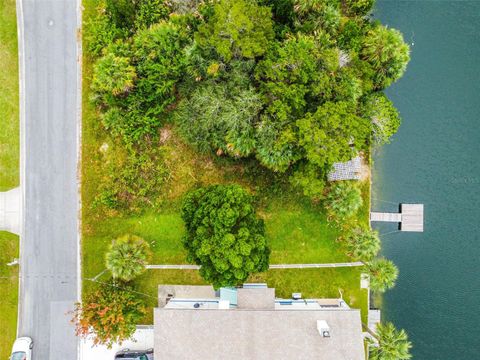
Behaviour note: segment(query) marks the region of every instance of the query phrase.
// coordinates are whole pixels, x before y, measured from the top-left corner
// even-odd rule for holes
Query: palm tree
[[[149,245],[141,238],[137,236],[127,234],[113,241],[106,255],[106,267],[111,271],[113,278],[119,279],[125,281],[130,281],[145,271],[145,266],[147,263],[150,256],[150,252]]]
[[[406,360],[411,359],[410,349],[413,345],[408,340],[408,335],[403,329],[399,331],[395,329],[394,325],[391,322],[377,325],[377,334],[378,346],[371,344],[369,348],[370,351],[369,356],[369,360]]]
[[[372,230],[368,228],[365,229],[360,227],[357,227],[350,232],[346,239],[347,254],[353,258],[365,262],[369,261],[377,255],[381,247],[381,243],[377,231]]]
[[[349,182],[342,181],[334,184],[330,189],[325,199],[325,205],[328,211],[330,217],[334,218],[336,220],[344,220],[347,218],[352,216],[361,206],[363,202],[360,189],[356,186]]]
[[[365,38],[361,54],[361,58],[370,64],[374,72],[373,77],[374,85],[376,89],[382,89],[390,85],[402,76],[410,59],[409,55],[410,51],[409,46],[404,42],[402,34],[397,30],[388,28],[384,26],[377,26],[368,32]]]
[[[391,288],[395,285],[396,280],[398,276],[398,269],[392,261],[382,258],[372,260],[374,261],[367,263],[367,271],[370,277],[370,288],[374,291],[383,292]]]

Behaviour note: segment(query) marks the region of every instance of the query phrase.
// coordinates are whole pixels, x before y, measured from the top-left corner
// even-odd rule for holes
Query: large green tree
[[[264,271],[268,269],[270,251],[265,236],[265,230],[263,221],[257,217],[251,195],[239,185],[214,185],[189,192],[184,200],[182,208],[182,216],[187,230],[183,242],[188,254],[188,261],[201,265],[200,274],[207,281],[213,284],[215,288],[238,285],[245,281],[251,273]]]
[[[213,6],[213,14],[208,18],[206,22],[199,27],[194,39],[203,47],[213,47],[224,60],[228,61],[234,58],[254,58],[263,54],[267,48],[274,35],[271,11],[267,6],[259,6],[256,1],[246,0],[221,0]]]
[[[111,271],[113,278],[125,281],[130,281],[144,272],[150,255],[150,249],[148,243],[138,236],[127,234],[113,241],[106,255],[106,267]]]
[[[120,343],[131,338],[136,330],[136,325],[146,313],[146,309],[144,303],[130,287],[119,287],[112,283],[110,284],[104,284],[96,290],[85,295],[82,302],[75,305],[73,320],[76,326],[76,335],[85,338],[92,338],[95,345],[105,345],[110,348],[116,343]]]
[[[362,59],[366,61],[372,68],[372,79],[376,89],[384,89],[400,78],[403,74],[410,59],[410,50],[408,45],[404,42],[402,34],[398,30],[392,29],[379,25],[370,30],[366,35],[360,55]]]
[[[315,113],[307,113],[305,117],[297,121],[298,131],[298,143],[304,149],[307,159],[312,163],[324,168],[327,168],[337,162],[347,161],[353,158],[365,145],[365,141],[370,135],[370,128],[366,120],[352,113],[350,104],[343,102],[336,103],[328,102],[318,108]]]
[[[372,127],[372,133],[375,144],[382,145],[389,142],[390,138],[396,133],[400,125],[401,121],[399,113],[392,103],[384,93],[373,93],[365,98],[361,108],[364,117],[370,120]]]
[[[392,261],[382,258],[377,258],[367,264],[367,272],[370,277],[370,287],[373,291],[380,292],[384,292],[389,289],[395,286],[395,283],[398,276],[398,269]]]
[[[249,70],[254,64],[253,62],[233,61],[227,70],[223,70],[213,79],[205,81],[185,97],[179,104],[175,116],[175,120],[179,125],[184,137],[202,151],[213,151],[230,154],[235,157],[244,157],[253,153],[256,144],[255,137],[255,126],[262,103],[260,95],[252,85],[249,79]]]
[[[369,359],[374,360],[407,360],[412,358],[410,351],[412,345],[410,341],[408,341],[408,334],[402,329],[398,331],[392,323],[388,322],[388,323],[377,325],[377,332],[376,336],[378,341],[378,345],[371,344],[369,347]]]

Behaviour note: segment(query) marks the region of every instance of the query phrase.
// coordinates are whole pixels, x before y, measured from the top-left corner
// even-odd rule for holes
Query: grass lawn
[[[0,178],[0,191],[4,191],[12,188],[18,185],[19,181],[19,124],[18,117],[19,113],[18,108],[19,101],[18,94],[18,69],[17,46],[17,34],[16,21],[15,0],[0,0],[0,63],[2,66],[0,72]]]
[[[256,196],[260,216],[265,220],[267,235],[272,250],[271,263],[304,263],[345,262],[349,260],[336,240],[340,231],[328,223],[321,207],[308,200],[277,175],[256,166],[254,161],[234,161],[221,157],[199,154],[181,140],[172,126],[168,125],[162,129],[158,146],[164,147],[166,164],[171,178],[163,185],[162,194],[154,202],[160,204],[157,209],[149,209],[136,214],[116,210],[103,211],[93,206],[99,184],[104,176],[102,147],[108,143],[108,151],[115,151],[115,147],[100,123],[97,112],[88,99],[92,73],[92,59],[85,55],[83,61],[83,129],[82,152],[82,256],[84,283],[84,294],[96,284],[88,280],[105,270],[104,259],[106,250],[113,239],[126,233],[131,233],[142,237],[149,242],[153,251],[152,264],[182,264],[186,263],[181,241],[184,231],[180,213],[180,205],[183,194],[194,186],[221,183],[238,183],[246,187]],[[273,270],[253,276],[251,280],[266,282],[277,290],[277,296],[290,296],[292,292],[300,292],[309,297],[338,297],[341,288],[345,300],[353,307],[362,308],[362,316],[366,316],[367,302],[367,292],[360,289],[360,268],[355,268],[331,269]],[[157,288],[159,284],[203,284],[197,271],[171,270],[149,270],[134,282],[136,289],[143,294],[150,308],[157,305]],[[358,216],[360,222],[368,222],[369,200],[369,185],[366,181],[362,186],[365,202]],[[95,0],[83,1],[85,19],[94,11]],[[152,310],[142,322],[152,323]],[[105,280],[109,276],[105,272],[98,280]]]
[[[0,191],[11,189],[19,184],[19,154],[18,77],[17,37],[15,0],[0,0],[0,62],[2,66],[0,70]],[[0,232],[0,327],[1,331],[0,342],[0,359],[6,359],[10,354],[11,347],[16,336],[18,289],[18,266],[7,267],[7,263],[18,257],[18,236],[5,232]]]

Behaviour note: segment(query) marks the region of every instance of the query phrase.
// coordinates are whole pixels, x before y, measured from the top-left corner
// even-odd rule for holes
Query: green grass
[[[0,191],[5,191],[18,185],[19,181],[19,123],[18,118],[19,114],[18,107],[19,102],[18,93],[18,68],[16,14],[15,9],[15,0],[0,0],[0,61],[1,65],[0,76],[0,178]]]
[[[18,69],[16,11],[15,0],[0,0],[0,62],[1,66],[0,73],[0,192],[13,188],[19,184],[19,152]],[[1,331],[0,342],[0,359],[8,358],[16,334],[18,291],[18,266],[7,267],[7,263],[18,257],[18,236],[5,232],[0,232],[0,327]]]
[[[223,157],[200,155],[181,140],[171,125],[165,127],[161,132],[167,135],[162,143],[157,145],[165,148],[167,165],[172,178],[163,186],[161,198],[153,200],[162,204],[159,210],[148,209],[139,215],[117,210],[105,211],[92,206],[101,180],[105,176],[100,149],[105,142],[111,145],[112,141],[101,127],[97,112],[90,102],[89,90],[91,81],[93,60],[85,55],[83,61],[83,124],[82,157],[82,257],[85,294],[96,284],[88,280],[105,270],[104,261],[105,252],[113,239],[128,232],[143,237],[151,246],[153,253],[152,264],[186,264],[184,251],[181,244],[184,229],[180,214],[180,205],[183,194],[193,187],[218,183],[238,183],[246,187],[255,195],[258,202],[259,214],[265,220],[267,237],[272,250],[271,263],[317,263],[350,261],[336,239],[341,231],[328,223],[321,206],[314,204],[289,186],[281,177],[255,165],[254,161],[232,161]],[[271,286],[276,288],[277,296],[289,297],[292,292],[302,292],[305,296],[314,298],[337,297],[341,288],[345,300],[353,307],[362,309],[362,316],[366,316],[367,302],[367,292],[360,289],[360,268],[355,268],[329,269],[273,270],[252,276],[252,281],[265,281]],[[152,308],[157,306],[157,289],[159,284],[204,284],[197,271],[171,270],[149,270],[133,282],[138,292],[143,293],[150,309],[143,323],[152,323]],[[366,181],[362,186],[365,202],[358,215],[358,221],[368,223],[369,212],[369,185]],[[84,20],[90,16],[95,7],[96,0],[84,0]],[[105,272],[99,280],[106,280],[109,275]]]

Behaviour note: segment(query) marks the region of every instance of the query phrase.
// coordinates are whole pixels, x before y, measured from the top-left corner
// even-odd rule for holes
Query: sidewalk
[[[19,187],[10,190],[5,192],[0,192],[0,231],[6,231],[11,232],[15,234],[20,235],[21,229],[21,192]]]

